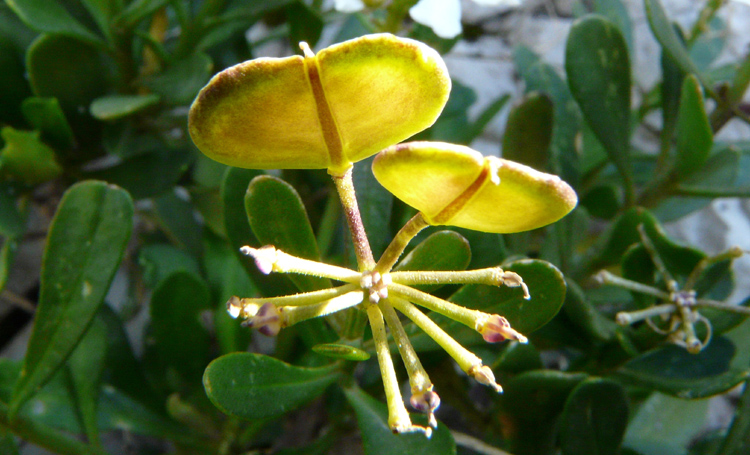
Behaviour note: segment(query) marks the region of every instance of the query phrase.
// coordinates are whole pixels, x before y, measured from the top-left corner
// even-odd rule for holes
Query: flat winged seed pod
[[[334,175],[342,175],[353,163],[403,140],[432,125],[447,102],[451,84],[444,62],[436,51],[419,42],[386,34],[374,34],[330,46],[314,55],[304,42],[300,44],[306,55],[281,58],[261,58],[244,62],[218,73],[198,95],[190,110],[189,129],[193,141],[204,154],[221,163],[243,168],[270,169],[276,168],[327,169]]]
[[[439,142],[411,142],[390,147],[378,154],[373,164],[374,175],[383,186],[403,201],[421,211],[426,221],[433,225],[452,225],[492,233],[512,233],[534,229],[555,222],[571,211],[577,205],[577,196],[573,189],[557,176],[541,172],[521,164],[491,156],[487,157],[467,147]]]

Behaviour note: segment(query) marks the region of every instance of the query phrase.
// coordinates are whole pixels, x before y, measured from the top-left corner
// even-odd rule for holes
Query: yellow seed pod
[[[492,233],[512,233],[530,230],[555,222],[571,211],[577,205],[577,195],[569,185],[556,176],[538,171],[528,166],[491,156],[487,157],[467,147],[439,142],[414,142],[396,145],[386,149],[377,155],[373,163],[373,174],[383,186],[403,201],[421,211],[426,221],[433,225],[452,225]]]
[[[309,169],[328,169],[332,175],[342,175],[353,163],[422,131],[434,123],[447,101],[451,85],[445,64],[435,50],[419,42],[386,34],[374,34],[330,46],[314,55],[304,42],[300,45],[306,55],[283,58],[261,58],[244,62],[218,73],[199,93],[190,110],[189,129],[192,139],[202,152],[216,161],[237,167],[261,169],[286,168]]]

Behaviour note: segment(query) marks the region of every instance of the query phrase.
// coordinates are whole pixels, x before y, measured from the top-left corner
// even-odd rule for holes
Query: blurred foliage
[[[514,50],[514,63],[527,92],[512,103],[502,144],[504,156],[561,176],[577,190],[581,205],[557,224],[527,233],[504,235],[430,228],[419,237],[398,268],[465,269],[503,264],[525,277],[533,297],[530,303],[511,298],[506,290],[476,285],[421,288],[461,304],[494,308],[530,336],[529,344],[482,345],[481,338],[438,316],[435,321],[476,350],[506,388],[502,396],[475,389],[431,341],[406,325],[444,401],[440,427],[429,441],[417,435],[393,436],[387,429],[381,388],[369,335],[360,347],[338,342],[337,321],[310,320],[283,331],[273,344],[228,318],[224,304],[230,295],[272,296],[329,286],[323,279],[261,275],[238,249],[286,239],[299,253],[350,267],[355,262],[335,191],[324,171],[265,172],[231,168],[208,160],[195,149],[186,132],[188,106],[213,73],[255,56],[255,49],[272,41],[290,52],[298,42],[340,41],[380,30],[418,38],[446,54],[458,40],[441,40],[427,27],[407,21],[410,0],[365,1],[366,9],[346,15],[317,0],[5,0],[0,8],[0,289],[5,289],[19,248],[39,237],[41,223],[46,241],[37,296],[2,295],[14,300],[32,299],[37,312],[24,361],[0,359],[0,453],[18,453],[19,438],[60,454],[102,454],[110,451],[106,437],[117,432],[149,437],[134,439],[132,453],[241,454],[275,449],[280,454],[325,454],[358,430],[365,454],[458,453],[487,453],[478,442],[521,454],[683,454],[706,414],[703,398],[731,390],[750,376],[750,328],[741,315],[705,310],[714,338],[699,355],[691,355],[645,324],[617,326],[614,313],[647,309],[659,299],[611,285],[597,287],[591,277],[603,268],[633,283],[668,289],[667,276],[714,301],[724,301],[732,290],[731,255],[713,257],[670,240],[659,225],[699,210],[718,197],[750,197],[750,143],[713,140],[730,120],[750,123],[750,106],[743,98],[750,83],[750,57],[716,66],[715,61],[725,44],[725,24],[715,15],[724,1],[701,1],[697,22],[685,30],[671,21],[659,0],[643,0],[651,30],[661,48],[661,81],[633,101],[633,31],[622,0],[581,1],[565,47],[564,72],[523,46]],[[478,95],[457,82],[441,119],[417,138],[470,144],[508,103],[510,96],[501,96],[476,117],[468,114]],[[414,212],[381,189],[364,164],[354,173],[365,224],[377,254]],[[725,455],[745,453],[750,437],[750,397],[746,389],[726,434],[701,435],[689,453]],[[133,346],[125,328],[142,313],[149,316],[142,345]],[[634,130],[643,127],[655,139],[657,153],[641,151],[630,141]],[[246,370],[252,382],[236,384],[226,379]],[[125,288],[108,294],[117,273]],[[206,399],[210,387],[220,396]]]

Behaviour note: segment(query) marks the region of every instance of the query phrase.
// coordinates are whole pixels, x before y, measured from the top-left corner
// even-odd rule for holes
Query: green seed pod
[[[555,222],[571,211],[577,205],[577,196],[573,189],[557,176],[540,172],[530,167],[495,157],[486,157],[467,147],[452,144],[433,142],[411,142],[390,147],[378,154],[373,164],[373,171],[378,181],[387,189],[403,201],[421,211],[426,221],[433,225],[452,225],[492,233],[512,233],[530,230]]]
[[[451,85],[445,64],[436,51],[421,43],[387,34],[366,36],[331,46],[314,55],[304,42],[300,44],[306,55],[283,58],[260,58],[242,63],[218,73],[198,95],[191,108],[189,118],[190,135],[199,149],[214,160],[237,167],[261,169],[283,168],[326,169],[333,175],[343,175],[352,163],[368,157],[425,129],[434,123],[447,101]]]

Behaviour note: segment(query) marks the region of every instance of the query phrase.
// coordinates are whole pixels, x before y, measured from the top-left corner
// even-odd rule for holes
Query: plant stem
[[[429,225],[424,218],[420,211],[405,224],[393,239],[379,260],[374,270],[382,274],[387,273],[391,270],[411,240],[420,232]]]
[[[334,298],[324,302],[313,305],[289,307],[283,307],[282,315],[284,322],[283,327],[290,326],[302,321],[331,314],[359,304],[363,299],[363,293],[354,291]]]
[[[698,307],[711,308],[723,311],[746,315],[750,315],[750,308],[744,306],[738,305],[732,305],[717,301],[701,299],[697,299],[694,306]]]
[[[11,422],[8,418],[8,407],[4,402],[0,401],[0,427],[6,428],[13,433],[25,440],[33,443],[58,454],[65,455],[106,455],[104,451],[70,437],[58,430],[21,415],[17,415]]]
[[[386,331],[381,310],[377,305],[371,305],[366,309],[372,330],[373,336],[375,343],[377,356],[385,391],[388,410],[388,423],[390,428],[393,429],[411,426],[411,421],[402,399],[395,370],[390,353],[388,345]]]
[[[408,374],[412,393],[419,392],[423,392],[431,389],[432,384],[417,355],[396,313],[390,304],[384,301],[379,304],[391,333],[396,342],[402,359]]]
[[[476,322],[478,318],[485,314],[476,310],[472,310],[452,303],[410,287],[392,283],[389,287],[389,293],[401,298],[415,303],[419,305],[441,314],[476,330]]]
[[[669,303],[671,304],[663,304],[650,307],[642,310],[630,312],[619,312],[616,317],[618,324],[622,325],[631,324],[660,315],[673,313],[677,310],[676,305]]]
[[[397,309],[411,320],[423,331],[442,347],[457,363],[463,371],[468,373],[472,368],[482,364],[481,359],[466,349],[444,331],[433,321],[412,304],[406,300],[396,297],[389,297],[388,300]]]
[[[272,272],[283,273],[294,273],[332,279],[355,284],[359,284],[361,274],[352,270],[324,263],[309,260],[290,255],[271,246],[262,247],[257,249],[247,246],[240,249],[243,254],[253,257],[260,271],[265,274]]]
[[[332,177],[341,201],[349,230],[353,241],[359,269],[361,271],[372,270],[375,266],[375,262],[373,256],[361,217],[354,189],[352,177],[352,168],[350,168],[341,176],[333,175]]]
[[[599,283],[614,285],[632,291],[654,296],[663,300],[670,300],[669,294],[657,288],[616,276],[605,270],[598,272],[595,278]]]

